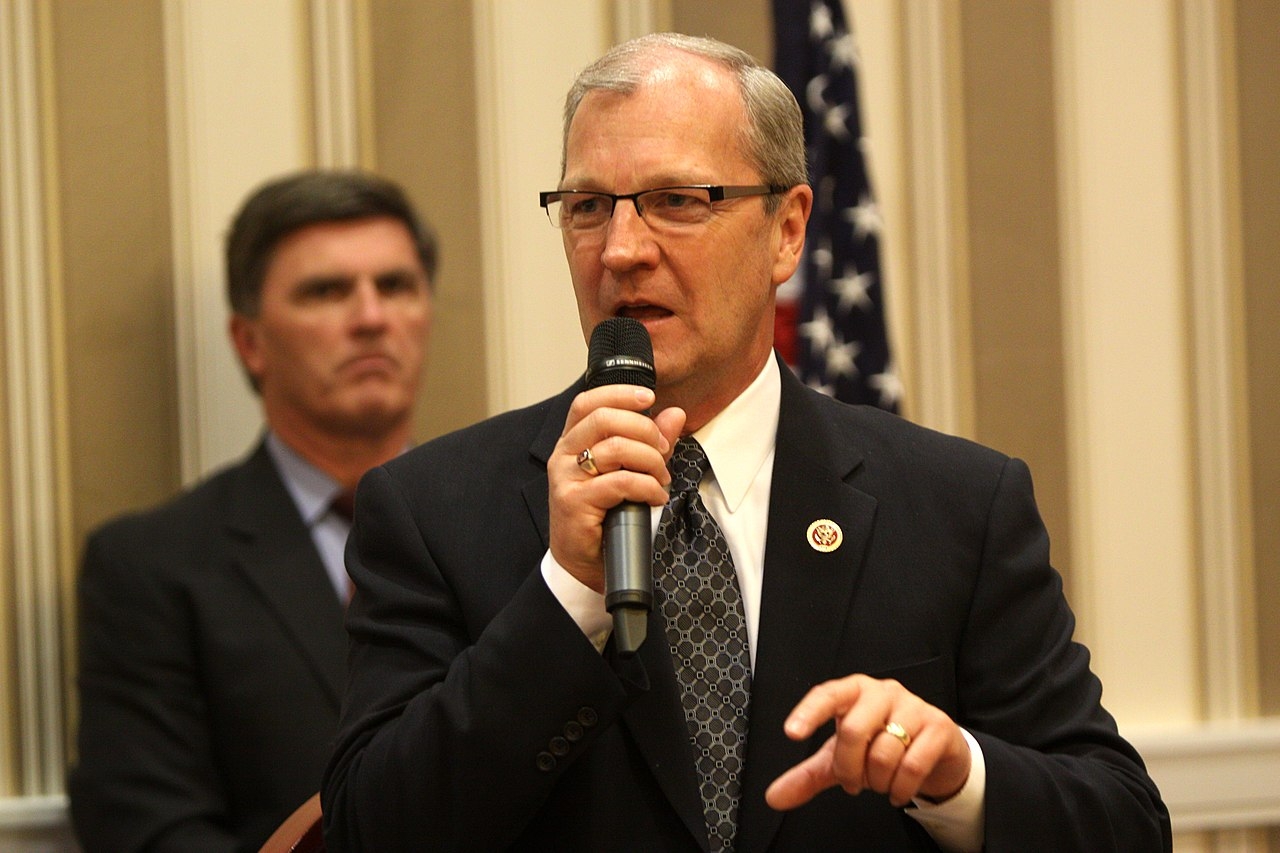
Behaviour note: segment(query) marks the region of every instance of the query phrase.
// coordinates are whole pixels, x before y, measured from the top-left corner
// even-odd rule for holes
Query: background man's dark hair
[[[437,261],[437,246],[434,233],[417,215],[401,188],[385,178],[359,170],[307,170],[270,181],[255,191],[244,204],[234,220],[226,242],[227,299],[234,313],[252,317],[258,313],[264,277],[276,247],[285,237],[302,228],[319,223],[389,217],[402,221],[411,235],[419,258],[430,282],[434,280]]]

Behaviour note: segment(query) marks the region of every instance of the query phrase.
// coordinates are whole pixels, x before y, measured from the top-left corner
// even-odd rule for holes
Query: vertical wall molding
[[[356,166],[361,161],[358,80],[360,50],[356,0],[179,0],[164,0],[166,83],[169,128],[180,443],[183,480],[189,482],[244,453],[261,428],[260,409],[242,374],[227,337],[222,246],[229,219],[251,189],[264,180],[304,166]]]
[[[186,4],[178,0],[165,0],[163,11],[166,84],[166,106],[169,159],[173,294],[179,430],[180,473],[184,483],[196,481],[204,467],[201,450],[203,445],[199,390],[201,373],[198,351],[204,349],[200,341],[209,334],[200,329],[196,295],[198,278],[193,237],[193,216],[191,148],[187,107],[190,86],[187,58],[191,50]]]
[[[917,387],[913,398],[919,403],[913,419],[947,433],[972,435],[972,356],[969,338],[966,237],[964,217],[958,213],[963,174],[957,111],[956,9],[940,0],[910,0],[903,7],[905,46],[909,209],[911,273],[914,295],[914,347]]]
[[[1231,20],[1233,5],[1207,0],[1181,0],[1181,62],[1184,81],[1183,128],[1185,162],[1192,357],[1192,386],[1196,445],[1194,462],[1199,536],[1200,608],[1204,655],[1202,687],[1206,717],[1213,721],[1240,721],[1256,715],[1258,691],[1256,613],[1253,601],[1253,570],[1246,405],[1240,210],[1234,69],[1235,57]],[[1210,842],[1216,853],[1245,853],[1268,850],[1265,831],[1243,828],[1217,832]]]
[[[1079,356],[1085,345],[1081,331],[1083,321],[1081,256],[1083,239],[1079,215],[1082,205],[1077,178],[1081,170],[1079,147],[1075,141],[1080,135],[1075,107],[1079,97],[1074,76],[1074,51],[1078,39],[1068,3],[1055,3],[1054,32],[1056,119],[1059,137],[1058,155],[1061,243],[1061,290],[1063,303],[1064,391],[1066,409],[1068,413],[1067,440],[1070,463],[1069,507],[1074,526],[1081,526],[1089,511],[1088,500],[1092,490],[1089,474],[1091,470],[1090,447],[1085,435],[1070,418],[1070,413],[1086,406],[1086,380],[1083,360]],[[1072,540],[1073,566],[1073,606],[1078,616],[1077,637],[1088,646],[1092,643],[1088,615],[1095,611],[1093,578],[1096,560],[1091,537],[1078,530]]]
[[[15,672],[16,696],[0,696],[15,716],[0,735],[0,782],[15,771],[19,773],[7,783],[28,796],[59,792],[65,763],[62,661],[59,518],[58,507],[60,466],[56,437],[62,434],[55,417],[61,410],[55,395],[62,384],[57,375],[57,294],[45,235],[49,216],[42,183],[47,171],[43,158],[40,67],[37,4],[31,0],[12,0],[0,6],[0,243],[4,266],[0,276],[3,304],[7,407],[5,462],[10,490],[0,506],[8,509],[10,540],[3,564],[11,574],[13,624],[4,626],[13,645],[7,671]]]
[[[1202,609],[1205,638],[1204,690],[1207,716],[1211,719],[1235,719],[1257,713],[1256,617],[1250,593],[1253,589],[1247,453],[1249,447],[1243,388],[1243,297],[1240,264],[1240,209],[1234,127],[1236,123],[1232,73],[1234,55],[1229,20],[1224,18],[1223,5],[1211,0],[1182,0],[1182,62],[1185,81],[1183,134],[1186,142],[1188,228],[1195,408]]]
[[[322,167],[356,168],[361,162],[358,87],[359,69],[355,0],[310,0],[310,21],[315,153],[316,165]]]
[[[597,0],[526,0],[520,3],[473,0],[480,183],[483,279],[488,403],[490,414],[528,404],[557,392],[584,367],[586,351],[559,232],[552,228],[537,203],[537,191],[554,188],[559,176],[562,107],[565,95],[576,73],[603,53],[610,26],[607,6]]]
[[[1188,279],[1186,265],[1181,118],[1177,16],[1173,3],[1081,1],[1054,5],[1054,41],[1060,170],[1069,493],[1080,636],[1091,645],[1112,709],[1123,725],[1181,724],[1198,719],[1201,709],[1195,498],[1189,346],[1187,341]]]
[[[312,29],[306,7],[295,0],[164,0],[166,83],[170,147],[170,170],[181,468],[186,483],[245,453],[261,429],[260,407],[243,376],[228,339],[222,249],[229,220],[248,192],[265,179],[311,164],[320,146],[337,158],[356,135],[340,126],[354,115],[352,85],[343,75],[352,73],[351,48],[339,45],[352,29],[347,4],[331,5],[323,11],[324,22]],[[318,128],[311,88],[320,76],[325,82],[323,131]],[[312,67],[313,36],[323,41],[324,74]]]

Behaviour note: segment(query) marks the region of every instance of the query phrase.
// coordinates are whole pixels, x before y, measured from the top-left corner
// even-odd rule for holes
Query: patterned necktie
[[[689,731],[695,751],[711,851],[732,851],[741,786],[742,762],[747,730],[750,683],[748,640],[740,592],[727,542],[698,495],[698,484],[709,467],[708,458],[696,439],[680,439],[670,463],[673,477],[669,502],[663,511],[654,546],[656,584]]]
[[[349,524],[354,520],[354,504],[355,494],[354,489],[344,489],[335,494],[330,502],[329,509]],[[349,603],[355,589],[349,576],[346,580],[346,591],[344,603]]]

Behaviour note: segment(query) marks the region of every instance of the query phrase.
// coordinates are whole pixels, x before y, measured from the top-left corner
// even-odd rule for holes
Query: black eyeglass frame
[[[701,190],[707,192],[710,205],[725,200],[746,197],[772,195],[786,192],[790,187],[779,185],[713,185],[703,184],[656,187],[632,193],[618,194],[594,190],[569,189],[550,191],[540,191],[539,202],[551,220],[548,205],[560,201],[563,195],[576,194],[590,195],[611,199],[610,219],[619,200],[631,200],[642,219],[644,214],[638,203],[638,198],[651,193],[675,190]],[[558,224],[552,221],[552,225],[559,228]]]

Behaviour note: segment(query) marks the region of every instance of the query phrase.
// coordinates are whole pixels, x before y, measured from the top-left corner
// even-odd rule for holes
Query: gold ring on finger
[[[586,448],[577,455],[577,463],[580,468],[591,476],[597,475],[599,471],[596,465],[591,448]]]
[[[912,740],[911,735],[907,732],[903,726],[895,721],[890,721],[884,726],[884,731],[899,741],[905,749],[909,746]]]

